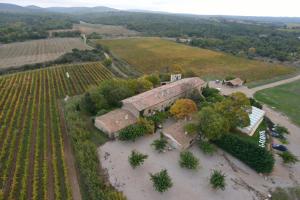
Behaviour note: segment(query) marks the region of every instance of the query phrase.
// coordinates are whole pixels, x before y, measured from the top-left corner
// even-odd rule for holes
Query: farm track
[[[109,79],[113,76],[105,67],[98,63],[85,64],[58,66],[0,77],[0,91],[1,95],[0,102],[0,188],[4,193],[4,199],[27,199],[31,200],[50,199],[72,199],[72,195],[80,196],[79,186],[74,186],[76,171],[74,164],[74,157],[70,158],[72,154],[72,150],[68,141],[66,129],[63,125],[62,118],[58,105],[58,100],[64,97],[83,93],[89,86],[98,85],[102,80]],[[66,72],[70,73],[70,78],[67,78]]]

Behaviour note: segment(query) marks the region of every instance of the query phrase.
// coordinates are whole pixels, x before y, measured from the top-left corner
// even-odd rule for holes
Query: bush
[[[251,98],[249,99],[250,101],[251,106],[258,107],[256,108],[262,109],[263,105],[262,107],[262,104],[261,104],[254,99],[255,98]]]
[[[282,126],[278,126],[280,125],[276,126],[275,131],[281,134],[289,134],[289,132],[287,128]]]
[[[130,156],[128,158],[130,164],[132,168],[136,168],[138,166],[142,165],[144,163],[145,159],[149,158],[147,157],[149,156],[138,152],[134,150],[135,151],[132,151]]]
[[[152,144],[150,145],[153,146],[154,146],[155,150],[156,150],[160,153],[163,152],[166,147],[168,142],[167,141],[164,137],[159,138],[161,139],[154,140]]]
[[[137,138],[142,136],[146,134],[145,130],[146,130],[144,126],[140,124],[134,124],[122,129],[119,133],[119,139],[124,141],[128,140],[135,141]]]
[[[165,169],[159,172],[154,174],[150,174],[150,179],[153,183],[153,187],[154,187],[156,191],[161,192],[161,193],[166,191],[173,186],[173,184],[171,178],[168,174],[167,170]]]
[[[210,183],[214,189],[220,189],[224,190],[226,185],[225,180],[225,175],[221,172],[222,171],[214,170],[210,177]]]
[[[277,154],[282,158],[284,163],[287,164],[294,164],[299,161],[297,157],[295,155],[288,151],[284,152]]]
[[[215,144],[226,151],[234,156],[239,159],[253,169],[259,173],[269,173],[272,171],[274,164],[274,158],[272,154],[265,149],[260,147],[254,143],[250,141],[245,140],[237,136],[230,134],[225,134],[227,135],[223,135],[220,139],[214,141]]]
[[[236,78],[235,76],[229,75],[230,76],[226,76],[225,79],[227,81],[228,81],[232,80]]]
[[[210,142],[201,140],[200,142],[199,140],[199,145],[200,149],[204,152],[203,153],[211,155],[216,151],[216,149]]]
[[[192,123],[189,123],[184,126],[184,130],[189,134],[193,135],[197,133],[198,129],[198,126],[196,124]]]
[[[199,167],[199,161],[192,153],[188,151],[185,151],[180,153],[180,162],[179,160],[180,165],[182,168],[193,169],[195,170],[196,169]]]

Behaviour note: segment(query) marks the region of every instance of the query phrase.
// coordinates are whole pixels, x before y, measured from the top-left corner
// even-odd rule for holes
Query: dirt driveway
[[[220,150],[214,155],[210,156],[204,155],[195,144],[190,150],[200,159],[201,167],[198,171],[191,171],[180,167],[178,162],[180,151],[174,150],[161,154],[155,152],[150,145],[154,139],[159,138],[158,134],[142,138],[134,142],[111,141],[98,148],[98,155],[103,167],[107,170],[111,184],[126,195],[129,200],[190,200],[201,199],[206,200],[210,199],[219,200],[226,200],[241,199],[246,200],[261,199],[265,199],[270,189],[279,186],[285,187],[294,185],[294,179],[290,179],[290,168],[283,166],[279,163],[280,170],[275,170],[273,174],[267,178],[258,174],[242,163],[238,160]],[[168,191],[162,194],[155,191],[149,178],[149,173],[157,172],[162,169],[167,169],[173,181],[173,187]],[[216,191],[212,189],[209,184],[209,177],[212,169],[221,169],[226,175],[226,181],[227,185],[225,191]],[[133,170],[128,163],[128,157],[130,153],[134,149],[149,155],[143,166]],[[296,178],[300,178],[299,173]],[[291,174],[295,177],[295,174]]]

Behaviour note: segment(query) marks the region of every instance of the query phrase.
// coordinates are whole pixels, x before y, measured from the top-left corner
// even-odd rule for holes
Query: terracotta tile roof
[[[128,126],[137,122],[137,118],[128,111],[126,110],[121,109],[117,109],[105,114],[95,118],[95,125],[103,127],[107,132],[112,133],[118,132],[120,130]]]
[[[191,89],[205,84],[205,82],[201,79],[197,77],[192,77],[194,78],[187,78],[171,83],[153,89],[132,97],[122,100],[123,104],[128,103],[128,104],[132,104],[137,110],[141,111],[145,109],[165,101],[173,97],[175,97]]]
[[[235,86],[238,86],[243,84],[243,81],[239,78],[235,78],[235,79],[227,81],[227,83],[230,83]]]
[[[163,134],[167,136],[168,135],[175,139],[183,148],[186,148],[190,146],[190,142],[191,140],[196,138],[197,136],[197,134],[192,135],[188,134],[184,131],[184,125],[188,123],[192,123],[192,121],[179,121],[163,129]]]

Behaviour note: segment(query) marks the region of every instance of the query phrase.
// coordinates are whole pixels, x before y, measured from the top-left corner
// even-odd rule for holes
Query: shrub
[[[134,150],[131,153],[131,154],[128,158],[130,164],[132,168],[136,168],[138,166],[142,165],[144,163],[145,159],[149,158],[147,157],[149,156],[138,152]]]
[[[227,81],[228,81],[232,80],[236,78],[235,76],[229,75],[230,76],[226,76],[225,79]]]
[[[210,142],[201,140],[200,142],[199,140],[199,145],[200,149],[204,152],[203,153],[211,155],[216,151],[216,149]]]
[[[165,169],[159,172],[154,174],[150,174],[150,179],[153,183],[153,187],[154,187],[156,191],[161,192],[161,193],[166,191],[173,186],[173,184],[171,178],[168,174],[167,170]]]
[[[265,149],[260,147],[254,143],[250,141],[245,140],[237,136],[230,134],[225,134],[227,135],[223,135],[220,139],[214,141],[215,144],[226,151],[242,161],[243,162],[259,173],[269,173],[272,171],[274,164],[274,158],[272,154]]]
[[[280,125],[276,126],[275,131],[281,134],[289,134],[289,132],[287,128],[282,126],[278,126]]]
[[[147,134],[151,134],[154,133],[154,123],[151,121],[141,117],[140,119],[139,117],[138,124],[142,126],[143,126],[145,130],[143,131]]]
[[[256,108],[262,109],[263,105],[262,107],[262,104],[261,104],[254,99],[255,98],[251,98],[249,99],[250,101],[251,106],[258,107]]]
[[[222,171],[214,170],[210,177],[210,183],[214,189],[220,189],[224,190],[226,185],[225,180],[225,175],[221,172]]]
[[[192,123],[189,123],[184,126],[184,130],[189,134],[193,135],[197,133],[198,127],[196,124]]]
[[[295,155],[288,151],[284,152],[277,154],[282,158],[284,163],[287,164],[294,164],[299,161],[297,157]]]
[[[196,169],[199,167],[199,161],[192,153],[188,151],[185,151],[180,153],[180,162],[179,160],[180,165],[182,168],[193,169],[195,170]]]
[[[127,140],[135,141],[137,138],[142,136],[145,135],[146,132],[144,131],[146,130],[144,126],[140,124],[134,124],[122,129],[119,133],[119,139],[124,141]]]
[[[156,150],[160,153],[163,152],[166,147],[167,143],[168,143],[166,139],[163,137],[159,138],[161,139],[154,140],[152,144],[150,145],[153,146],[154,146],[155,150]]]

